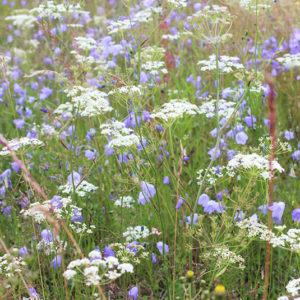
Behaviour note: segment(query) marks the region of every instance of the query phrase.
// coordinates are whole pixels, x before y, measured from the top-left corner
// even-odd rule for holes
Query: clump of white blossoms
[[[236,155],[229,161],[227,166],[232,169],[238,169],[242,170],[245,169],[245,170],[254,168],[260,171],[259,173],[263,178],[264,179],[269,179],[270,177],[270,163],[268,159],[268,158],[259,155],[255,153],[249,154],[242,154],[240,153]],[[284,171],[284,170],[279,163],[275,160],[273,160],[271,165],[272,171],[277,171],[281,173]]]
[[[128,242],[136,240],[144,239],[146,238],[151,234],[149,230],[146,226],[137,226],[135,227],[128,227],[126,231],[122,234],[126,239],[127,243]]]
[[[95,191],[99,188],[92,184],[84,180],[75,186],[75,192],[78,196],[83,197],[87,196],[85,195],[87,194]],[[73,185],[69,183],[67,183],[67,184],[59,186],[58,189],[64,194],[65,194],[69,195],[73,193]]]
[[[126,128],[124,123],[123,123],[119,121],[110,121],[112,122],[106,124],[102,124],[100,127],[101,132],[103,135],[107,135],[109,138],[108,148],[130,147],[138,144],[140,141],[138,136],[134,134],[134,131],[130,128]]]
[[[222,246],[224,247],[216,247],[216,248],[212,250],[210,254],[205,254],[205,257],[208,258],[211,256],[217,259],[216,263],[218,267],[220,267],[226,265],[233,265],[238,264],[238,268],[242,269],[246,268],[244,264],[245,262],[244,258],[234,252],[229,250],[230,249],[226,246]]]
[[[235,224],[242,230],[242,234],[245,234],[249,238],[256,238],[263,241],[267,241],[274,247],[279,247],[298,253],[300,250],[300,229],[293,228],[284,233],[277,235],[273,232],[269,230],[267,226],[258,222],[257,214],[252,216],[253,217],[247,218]]]
[[[153,15],[158,14],[162,15],[162,8],[160,7],[150,7],[143,10],[138,11],[131,19],[118,20],[116,21],[110,20],[107,26],[108,32],[109,35],[114,34],[121,33],[119,32],[125,31],[144,23],[152,23],[154,19],[153,20]]]
[[[167,3],[171,5],[176,8],[177,8],[187,7],[187,0],[167,0]]]
[[[169,72],[166,68],[165,61],[164,63],[163,58],[165,53],[165,49],[161,47],[153,46],[149,46],[142,49],[140,55],[141,65],[141,70],[144,70],[148,72],[153,76],[155,76],[159,74],[159,73],[166,74]],[[136,52],[134,59],[133,57],[133,61],[137,64],[139,63],[139,54],[137,53]]]
[[[220,56],[218,62],[218,68],[220,72],[225,73],[229,73],[234,72],[234,69],[239,70],[244,69],[243,65],[239,63],[239,57]],[[216,56],[214,55],[210,55],[208,60],[202,60],[198,62],[198,65],[203,66],[199,69],[202,71],[209,71],[216,70]]]
[[[65,91],[67,96],[70,97],[75,109],[80,115],[84,117],[88,117],[97,116],[97,115],[112,111],[113,109],[109,104],[108,100],[106,98],[107,94],[96,89],[97,88],[91,87],[85,88],[81,86],[75,86],[71,89]],[[57,109],[57,111],[61,111],[60,105]]]
[[[78,48],[84,51],[87,51],[95,48],[96,46],[96,42],[93,38],[89,37],[75,37],[76,44]]]
[[[29,14],[18,14],[16,15],[8,16],[4,19],[7,21],[12,22],[13,25],[20,28],[24,29],[29,29],[35,26],[36,18],[33,16]]]
[[[290,293],[293,297],[295,296],[299,296],[300,290],[300,278],[296,279],[294,279],[290,281],[289,282],[286,287],[288,293]]]
[[[156,112],[151,114],[151,118],[160,118],[167,122],[170,119],[183,118],[184,114],[189,115],[195,115],[199,113],[199,109],[197,106],[186,101],[186,99],[173,99],[169,101],[171,102],[165,103],[163,104],[160,110]]]
[[[107,284],[121,276],[125,273],[133,273],[134,269],[130,263],[120,263],[116,257],[111,256],[103,258],[100,250],[96,249],[89,253],[89,259],[85,258],[72,261],[69,264],[66,271],[62,275],[68,280],[75,278],[84,282],[87,286],[103,284]]]
[[[0,66],[1,68],[5,68],[10,61],[11,61],[11,57],[5,55],[1,55],[1,52],[0,54]]]
[[[134,197],[128,196],[124,196],[122,197],[121,197],[114,202],[115,207],[116,206],[119,206],[125,208],[131,208],[135,202],[136,201],[132,198]]]
[[[2,279],[6,278],[8,279],[18,275],[19,274],[23,271],[26,265],[25,261],[21,258],[23,257],[14,257],[10,255],[6,254],[2,255],[4,256],[0,256],[0,274]]]
[[[276,2],[276,0],[240,0],[240,6],[245,9],[255,11],[257,7],[258,11],[259,9],[263,9],[270,8],[272,3]]]
[[[191,24],[196,32],[196,38],[198,34],[200,38],[207,43],[212,44],[219,44],[224,42],[233,36],[229,32],[234,18],[225,6],[211,5],[213,6],[206,5],[206,6],[187,18],[187,19]]]
[[[294,54],[286,53],[288,54],[285,54],[281,57],[277,58],[277,61],[284,65],[285,67],[289,69],[294,68],[299,68],[300,66],[300,53]]]
[[[207,118],[211,118],[215,116],[216,114],[216,99],[213,99],[209,97],[210,98],[202,98],[203,102],[201,104],[199,108],[199,114],[205,114]],[[227,119],[229,119],[233,113],[234,112],[236,103],[232,101],[228,101],[223,99],[219,99],[219,116],[220,118],[224,117]]]
[[[137,86],[133,85],[128,85],[117,88],[116,88],[107,93],[111,97],[113,97],[119,99],[122,101],[125,101],[129,99],[133,101],[140,100],[142,95],[142,87],[141,85]]]
[[[60,19],[68,14],[76,13],[79,14],[89,14],[89,12],[87,11],[82,11],[81,8],[80,4],[78,2],[76,5],[70,4],[58,4],[51,0],[39,5],[40,6],[35,8],[31,10],[30,9],[30,13],[37,15],[42,18],[48,18],[50,17],[54,19]]]
[[[17,138],[12,140],[8,142],[8,146],[14,151],[16,151],[26,146],[39,146],[43,145],[43,142],[38,139],[34,138],[23,137],[21,138]],[[4,147],[0,152],[0,156],[5,156],[10,154],[10,153],[7,147]]]

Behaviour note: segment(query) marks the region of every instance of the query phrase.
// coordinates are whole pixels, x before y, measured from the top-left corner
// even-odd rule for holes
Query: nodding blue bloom
[[[242,217],[244,213],[243,213],[242,209],[241,211],[237,210],[235,213],[234,217],[234,221],[240,222],[241,220],[242,222]]]
[[[73,172],[73,176],[74,184],[77,185],[81,180],[81,176],[78,172],[74,171]],[[72,173],[67,177],[69,184],[73,185],[71,184],[73,184],[72,177]]]
[[[24,246],[20,248],[19,252],[19,256],[22,257],[27,254],[29,254],[28,250],[26,246]]]
[[[0,175],[0,182],[1,182],[7,178],[11,176],[11,171],[12,170],[8,169],[6,170],[1,174]]]
[[[107,246],[105,247],[104,248],[104,257],[108,257],[112,256],[115,257],[115,255],[113,249]]]
[[[295,221],[296,221],[300,223],[300,208],[296,208],[298,209],[294,209],[291,214],[292,214],[292,220]]]
[[[139,244],[135,241],[132,242],[125,248],[128,249],[135,254],[136,257],[137,251],[137,247],[135,247]]]
[[[156,245],[159,252],[163,255],[163,253],[169,253],[169,247],[166,243],[165,245],[162,241],[158,241]]]
[[[192,83],[194,86],[195,82],[194,80],[194,76],[192,73],[186,80],[186,82]]]
[[[41,235],[44,241],[48,243],[52,242],[53,240],[52,232],[49,230],[45,229],[41,231]]]
[[[79,208],[75,208],[72,213],[71,222],[75,223],[76,222],[81,222],[79,223],[83,222],[84,218],[83,217],[78,209]]]
[[[149,112],[147,111],[143,111],[143,117],[146,122],[147,122],[151,120],[151,116]]]
[[[215,153],[215,147],[212,148],[212,149],[208,151],[208,153],[210,156],[210,160],[212,159]],[[217,149],[216,154],[216,155],[215,159],[219,158],[221,154],[221,153],[220,149]]]
[[[193,224],[196,224],[198,221],[198,214],[195,213],[194,215],[190,216],[186,216],[185,219],[188,224],[189,224],[190,226],[193,219]]]
[[[281,220],[285,207],[285,203],[283,202],[274,202],[273,204],[268,207],[272,212],[272,220],[276,222],[276,224],[281,224]],[[262,211],[262,214],[266,215],[267,214],[267,205],[263,205],[258,207],[259,208],[257,209]]]
[[[211,201],[208,201],[204,207],[204,212],[206,212],[210,214],[212,214],[214,212],[222,213],[224,210],[224,208],[220,203],[213,200],[209,200]]]
[[[39,298],[38,299],[40,298],[40,294],[37,293],[34,287],[30,286],[32,287],[29,287],[29,291],[31,298],[35,299]]]
[[[295,160],[299,161],[300,154],[300,150],[296,150],[295,152],[291,154],[291,157]]]
[[[147,74],[143,71],[141,71],[140,76],[140,83],[147,83],[148,82],[148,78]]]
[[[217,128],[214,128],[210,133],[213,138],[216,138],[217,136]]]
[[[223,195],[220,191],[217,195],[217,196],[220,201],[223,197]]]
[[[135,286],[129,290],[128,294],[127,294],[129,298],[133,300],[137,300],[138,296],[139,290],[137,286]]]
[[[25,125],[25,121],[22,119],[16,119],[14,120],[13,121],[13,122],[18,129],[23,129],[24,125]]]
[[[229,162],[236,154],[235,150],[231,149],[227,150],[227,156]]]
[[[169,185],[170,181],[169,180],[169,176],[164,176],[163,183],[163,184],[168,185]]]
[[[12,169],[17,173],[18,173],[20,169],[19,165],[15,162],[12,162],[11,165]]]
[[[284,135],[286,140],[289,140],[287,141],[294,139],[294,132],[292,131],[285,131],[285,135]]]
[[[157,132],[158,131],[164,132],[164,130],[162,126],[161,125],[157,125],[156,128]]]
[[[180,198],[179,199],[175,207],[178,211],[179,210],[184,201],[182,200],[184,199]]]
[[[61,268],[61,255],[58,255],[51,261],[50,265],[56,269],[57,270],[60,266]]]
[[[96,152],[94,151],[89,150],[85,150],[85,157],[89,160],[93,160],[95,158]]]
[[[40,100],[44,100],[49,97],[52,93],[52,90],[51,89],[47,87],[43,87],[39,96]]]
[[[244,121],[248,127],[253,127],[254,123],[256,122],[256,118],[252,115],[253,116],[248,116],[244,118]]]
[[[210,200],[208,195],[204,193],[202,194],[201,194],[198,200],[198,204],[203,206],[204,208],[206,205],[209,201]]]
[[[142,149],[146,148],[147,144],[147,142],[146,138],[143,137],[142,139],[142,143],[139,142],[137,145],[137,149],[140,150],[144,150]]]
[[[154,185],[151,184],[143,181],[142,182],[140,186],[142,190],[139,194],[138,201],[139,204],[140,202],[143,206],[144,205],[146,204],[146,200],[148,202],[150,202],[150,198],[152,198],[154,197],[156,193],[156,189],[155,189]]]
[[[248,138],[247,134],[242,131],[238,133],[237,134],[235,138],[237,143],[237,144],[244,145],[245,145],[248,139]]]
[[[156,257],[154,253],[152,253],[152,263],[156,264],[157,262],[157,261]]]

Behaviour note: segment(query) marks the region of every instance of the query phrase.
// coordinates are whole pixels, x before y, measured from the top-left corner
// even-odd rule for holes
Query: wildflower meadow
[[[300,2],[295,0],[5,0],[0,0],[0,299],[102,299],[150,300],[163,299],[179,300],[218,299],[300,299]]]

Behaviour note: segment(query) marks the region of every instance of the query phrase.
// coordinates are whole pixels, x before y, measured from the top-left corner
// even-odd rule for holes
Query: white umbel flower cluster
[[[117,88],[113,90],[108,93],[109,97],[111,95],[119,95],[138,96],[142,95],[141,88],[139,86],[135,86],[131,85],[133,86],[123,86],[119,88]]]
[[[277,58],[277,61],[284,65],[285,67],[289,69],[292,68],[296,68],[300,67],[300,53],[294,54],[286,53],[288,54],[283,55],[283,57]]]
[[[14,257],[7,254],[2,255],[4,256],[0,256],[0,272],[1,278],[11,278],[15,276],[19,276],[17,275],[22,272],[22,271],[26,265],[25,261],[23,261],[22,257]]]
[[[108,146],[108,148],[112,148],[129,147],[136,145],[139,143],[139,136],[135,135],[133,130],[129,128],[126,128],[124,123],[117,121],[112,121],[111,123],[103,124],[100,126],[101,132],[104,135],[108,135],[108,136],[110,140]]]
[[[222,247],[218,247],[213,250],[211,254],[214,258],[217,258],[217,266],[220,267],[226,265],[233,265],[238,264],[238,268],[243,269],[245,268],[244,264],[245,262],[244,258],[239,255],[238,255],[232,251],[230,251],[228,247],[224,246]]]
[[[168,4],[172,5],[173,7],[178,8],[186,7],[187,5],[187,0],[167,0]]]
[[[228,167],[234,169],[250,169],[255,168],[260,171],[260,175],[265,179],[268,179],[270,176],[270,163],[268,159],[255,153],[249,154],[242,154],[240,153],[236,155],[228,162]],[[272,170],[275,171],[282,173],[284,170],[278,162],[274,160],[273,162],[272,160]]]
[[[133,273],[134,269],[132,264],[128,263],[120,263],[116,257],[111,256],[103,258],[100,250],[96,249],[88,254],[90,259],[86,258],[75,260],[70,262],[66,271],[62,274],[68,281],[76,276],[77,281],[81,279],[87,286],[93,286],[101,284],[101,282],[107,283],[107,278],[110,280],[114,280],[118,278],[125,273]],[[80,272],[75,271],[74,269],[80,270]]]
[[[131,208],[135,202],[134,198],[130,196],[124,196],[118,199],[114,202],[114,205],[117,206],[125,208]]]
[[[258,222],[257,214],[252,216],[252,217],[248,218],[236,223],[236,227],[237,226],[244,231],[245,231],[248,238],[256,238],[263,241],[267,241],[274,247],[281,247],[297,253],[299,253],[300,249],[300,229],[291,228],[285,233],[283,233],[277,236],[274,232],[270,231],[267,226]]]
[[[8,142],[9,147],[14,151],[16,151],[25,146],[39,146],[43,145],[43,142],[38,139],[34,138],[22,137],[23,138],[15,139],[14,139]],[[0,156],[5,156],[10,154],[9,149],[8,151],[7,147],[4,147],[0,152]]]
[[[80,50],[87,51],[92,49],[96,47],[96,42],[93,38],[89,37],[75,37],[76,44]]]
[[[78,196],[83,197],[84,197],[89,193],[96,191],[99,188],[84,180],[77,186],[75,186],[75,192]],[[63,194],[67,194],[69,195],[73,193],[73,185],[69,183],[67,183],[67,184],[59,186],[59,188],[58,188]]]
[[[12,22],[13,25],[17,27],[19,27],[23,29],[29,29],[33,27],[36,21],[36,18],[33,16],[29,14],[16,14],[18,15],[9,16],[4,19],[7,21]]]
[[[240,0],[240,6],[245,9],[247,10],[251,10],[255,12],[257,7],[258,11],[260,9],[266,9],[271,7],[272,2],[277,2],[274,0]]]
[[[109,112],[113,110],[106,98],[107,94],[96,89],[92,87],[85,88],[81,86],[75,86],[70,90],[65,91],[68,97],[70,97],[75,109],[81,116],[86,117],[90,117]],[[58,106],[57,110],[59,111],[62,109]]]
[[[289,282],[286,287],[286,288],[289,294],[290,293],[293,297],[295,296],[299,296],[300,292],[300,278],[297,278],[299,279],[295,279],[290,281]]]
[[[128,227],[126,231],[123,233],[123,237],[125,237],[127,242],[135,241],[146,238],[151,234],[149,230],[146,226],[138,226],[134,227]]]
[[[216,112],[216,100],[214,99],[208,98],[206,99],[202,99],[205,101],[200,105],[199,110],[199,114],[205,114],[207,118],[211,118],[215,116]],[[229,119],[233,113],[234,112],[236,103],[231,101],[227,101],[223,99],[219,99],[219,117]]]
[[[51,0],[42,4],[38,7],[31,10],[29,12],[37,15],[42,18],[47,18],[51,17],[54,19],[59,19],[67,15],[68,14],[75,13],[75,12],[79,14],[89,14],[89,12],[80,10],[80,8],[81,8],[79,3],[75,5],[75,6],[71,4],[67,5],[63,4],[58,4]]]
[[[218,67],[220,72],[225,73],[230,73],[234,71],[234,70],[238,70],[245,69],[243,65],[239,63],[239,57],[221,56],[220,55],[218,62]],[[199,69],[202,71],[209,71],[216,70],[216,56],[214,55],[210,55],[208,60],[202,60],[198,62],[198,65],[203,66]]]
[[[190,115],[195,115],[199,113],[199,109],[197,106],[186,101],[186,99],[180,100],[182,99],[174,99],[167,103],[163,104],[161,108],[158,112],[151,114],[151,118],[160,118],[167,122],[171,119],[181,118],[185,115],[183,114]]]

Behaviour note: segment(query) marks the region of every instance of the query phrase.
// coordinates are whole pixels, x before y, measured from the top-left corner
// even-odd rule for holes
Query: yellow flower
[[[186,276],[189,280],[190,279],[194,277],[194,272],[192,270],[188,270],[186,274]]]
[[[217,285],[215,288],[215,293],[219,295],[224,295],[226,290],[224,285]]]

